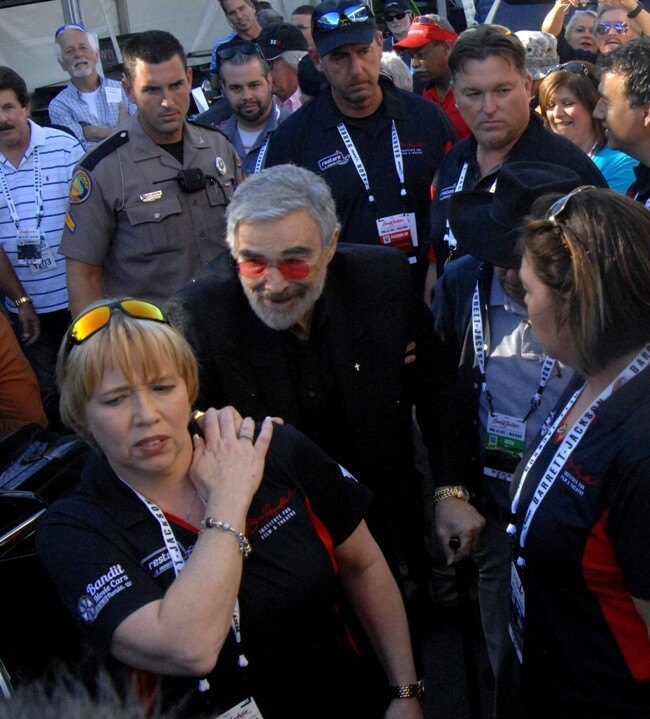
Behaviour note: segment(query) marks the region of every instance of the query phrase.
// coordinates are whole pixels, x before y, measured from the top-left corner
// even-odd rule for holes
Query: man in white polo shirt
[[[25,352],[38,378],[47,418],[56,425],[58,414],[54,369],[58,348],[70,320],[64,258],[57,254],[64,224],[73,169],[84,153],[80,143],[67,133],[49,128],[43,128],[29,120],[30,102],[25,81],[9,67],[0,67],[0,292],[5,295],[5,303]]]

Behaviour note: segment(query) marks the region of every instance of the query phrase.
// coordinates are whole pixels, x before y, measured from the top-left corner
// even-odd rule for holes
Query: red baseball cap
[[[392,48],[398,50],[419,48],[433,41],[443,41],[448,40],[454,43],[458,37],[456,33],[442,28],[431,19],[425,16],[418,16],[414,20],[409,29],[407,37],[403,40],[394,44]]]

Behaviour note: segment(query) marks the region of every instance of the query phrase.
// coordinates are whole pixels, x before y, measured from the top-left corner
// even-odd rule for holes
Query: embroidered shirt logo
[[[108,571],[85,587],[85,594],[81,596],[78,602],[78,610],[81,617],[86,623],[92,623],[106,604],[119,593],[132,586],[132,582],[120,564],[115,564],[110,567]]]
[[[338,150],[330,155],[318,160],[318,166],[321,171],[324,171],[335,166],[344,166],[350,161],[350,154],[345,155],[340,151]]]

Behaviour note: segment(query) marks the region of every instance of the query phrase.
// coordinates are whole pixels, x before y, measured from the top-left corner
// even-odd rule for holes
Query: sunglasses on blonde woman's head
[[[547,74],[548,75],[554,72],[564,71],[576,74],[582,74],[589,77],[591,74],[590,68],[584,63],[576,61],[571,61],[552,67]]]
[[[118,310],[131,318],[147,320],[169,324],[169,322],[160,308],[147,301],[130,298],[124,299],[97,306],[85,312],[77,319],[73,323],[68,331],[66,345],[68,349],[73,345],[79,345],[108,325],[114,312]]]

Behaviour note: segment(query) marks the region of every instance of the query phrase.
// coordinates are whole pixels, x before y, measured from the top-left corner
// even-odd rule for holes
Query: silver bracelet
[[[201,522],[200,529],[200,533],[202,533],[207,529],[213,528],[233,535],[237,539],[239,547],[239,553],[246,557],[251,553],[252,548],[248,539],[243,533],[238,531],[228,523],[213,519],[212,517],[207,517]]]

